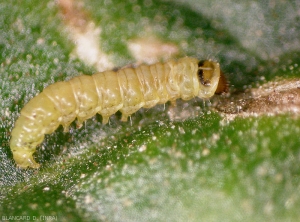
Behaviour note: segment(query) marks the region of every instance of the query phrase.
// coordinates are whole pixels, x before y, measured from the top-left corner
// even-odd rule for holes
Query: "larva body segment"
[[[95,83],[98,95],[98,97],[99,103],[101,107],[99,113],[101,116],[102,114],[102,120],[103,124],[104,124],[108,123],[109,117],[119,110],[122,106],[123,97],[122,96],[119,85],[118,78],[118,74],[115,72],[111,71],[107,71],[107,72],[98,73],[93,75],[92,77]]]
[[[200,61],[194,58],[185,57],[176,61],[172,60],[165,63],[157,63],[149,66],[143,65],[136,68],[126,68],[115,71],[108,71],[95,74],[91,76],[84,75],[73,78],[66,82],[57,82],[45,88],[42,92],[27,103],[21,111],[20,116],[16,122],[11,134],[10,146],[13,153],[14,160],[19,167],[24,168],[30,167],[34,168],[38,168],[39,164],[34,161],[32,154],[36,151],[36,146],[42,143],[45,134],[49,134],[56,130],[59,125],[63,126],[66,132],[70,124],[77,118],[77,125],[80,127],[84,121],[98,113],[102,115],[104,124],[108,122],[110,116],[119,111],[122,113],[122,121],[126,121],[128,117],[142,107],[148,108],[180,98],[184,100],[188,100],[196,96],[204,99],[213,96],[217,88],[220,76],[220,71],[219,64],[211,61]]]
[[[72,95],[74,98],[74,104],[76,105],[72,111],[69,115],[73,122],[76,117],[77,117],[77,124],[80,128],[81,127],[84,120],[93,116],[101,109],[101,105],[99,102],[97,91],[92,76],[82,75],[84,76],[76,77],[74,78],[69,81],[71,88],[69,92],[68,93]],[[65,132],[69,130],[67,128],[71,122],[66,122],[65,128]]]

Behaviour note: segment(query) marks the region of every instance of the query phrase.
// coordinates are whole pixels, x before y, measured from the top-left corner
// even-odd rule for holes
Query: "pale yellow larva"
[[[35,162],[32,155],[36,151],[36,146],[43,142],[45,134],[49,134],[56,130],[61,124],[67,132],[70,124],[77,118],[77,123],[80,127],[84,121],[98,113],[102,115],[104,125],[108,122],[110,116],[119,111],[122,113],[122,121],[126,121],[128,117],[142,107],[148,108],[170,101],[174,101],[179,98],[186,100],[196,97],[204,98],[209,98],[217,92],[225,91],[225,87],[226,83],[219,84],[220,74],[219,64],[208,60],[200,61],[194,58],[185,57],[177,61],[173,60],[163,63],[158,63],[151,65],[142,65],[136,68],[125,68],[115,71],[108,71],[94,74],[93,76],[84,75],[73,78],[66,82],[57,82],[47,87],[38,95],[32,99],[24,106],[11,134],[10,146],[16,163],[20,168],[38,168],[39,164]]]

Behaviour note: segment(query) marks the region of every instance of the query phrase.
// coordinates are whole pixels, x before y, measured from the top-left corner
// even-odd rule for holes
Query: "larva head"
[[[198,72],[199,86],[199,90],[198,97],[203,98],[209,98],[213,96],[218,86],[220,75],[220,70],[219,63],[213,62],[209,60],[203,60],[198,63]]]

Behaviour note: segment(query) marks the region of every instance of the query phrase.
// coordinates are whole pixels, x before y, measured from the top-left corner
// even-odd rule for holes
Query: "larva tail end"
[[[36,163],[34,159],[33,158],[32,153],[25,150],[18,150],[13,152],[13,157],[18,167],[24,169],[29,168],[27,167],[34,168],[39,168],[40,166],[40,164]]]

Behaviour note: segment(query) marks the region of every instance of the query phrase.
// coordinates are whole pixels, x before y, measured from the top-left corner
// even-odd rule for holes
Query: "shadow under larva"
[[[151,65],[144,65],[134,68],[129,67],[114,71],[107,71],[95,74],[91,76],[85,75],[75,77],[68,81],[55,83],[47,87],[38,95],[32,99],[25,105],[20,114],[11,133],[10,147],[12,151],[14,159],[18,167],[25,168],[29,167],[34,168],[38,168],[39,164],[35,162],[32,156],[36,149],[36,146],[43,142],[45,134],[50,134],[56,130],[60,124],[64,127],[64,131],[67,132],[70,124],[77,118],[77,126],[81,127],[84,121],[92,117],[98,113],[102,116],[102,123],[106,125],[110,116],[114,114],[119,110],[122,114],[121,121],[127,121],[128,117],[143,107],[150,108],[158,104],[163,104],[169,101],[174,102],[178,99],[189,100],[195,97],[204,99],[212,97],[216,93],[221,93],[227,91],[227,84],[225,78],[221,73],[219,64],[210,60],[206,60],[200,61],[194,58],[187,57],[177,60],[173,60],[163,63],[158,63]]]

